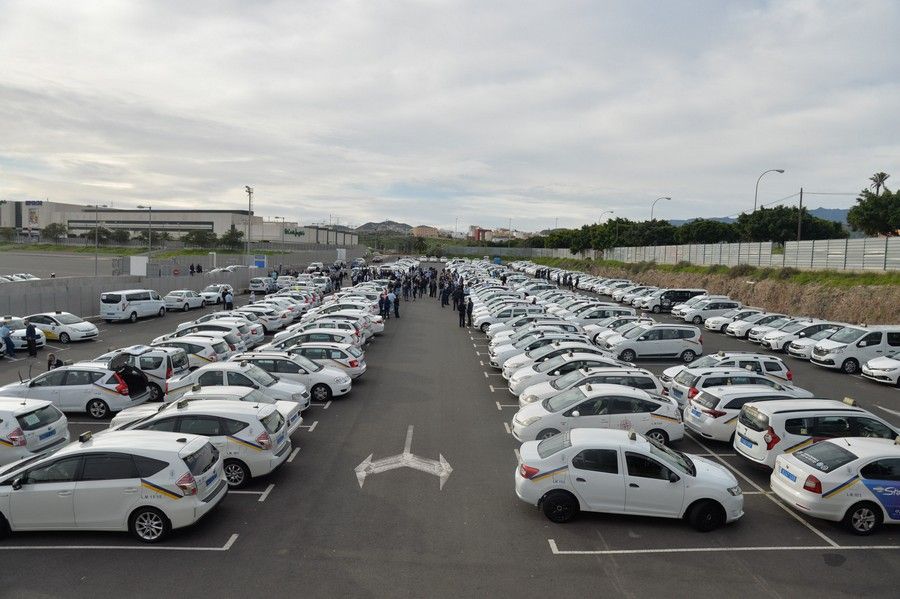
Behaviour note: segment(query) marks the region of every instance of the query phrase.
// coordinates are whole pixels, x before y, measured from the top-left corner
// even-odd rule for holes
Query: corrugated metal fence
[[[676,264],[681,261],[699,265],[723,265],[732,266],[740,264],[747,264],[755,266],[770,266],[773,260],[773,242],[759,243],[705,244],[646,246],[612,248],[604,251],[603,259],[627,262],[654,262],[662,264]]]

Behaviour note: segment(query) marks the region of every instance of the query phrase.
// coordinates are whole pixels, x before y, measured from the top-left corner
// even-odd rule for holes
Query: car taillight
[[[172,377],[173,373],[173,371],[171,367],[168,367],[166,373],[166,379],[168,379]]]
[[[781,439],[770,426],[764,436],[764,440],[767,445],[767,450],[771,450],[774,446],[778,444]]]
[[[792,371],[788,370],[787,373],[787,380],[792,381],[793,381],[793,375]]]
[[[350,367],[355,368],[359,366],[359,364],[358,360],[353,359],[349,361],[349,365]]]
[[[26,439],[23,431],[19,426],[9,434],[8,438],[14,447],[24,447],[26,444]]]
[[[727,414],[726,412],[714,409],[702,408],[701,407],[701,411],[709,415],[714,418],[718,418]]]
[[[251,334],[255,335],[258,334],[258,329],[254,327],[254,328],[251,329]]]
[[[699,392],[699,390],[695,387],[690,387],[686,396],[690,399],[694,398]]]
[[[804,489],[810,492],[818,494],[822,494],[822,486],[820,481],[815,476],[809,475],[806,479],[804,483]]]
[[[520,465],[520,474],[523,478],[527,479],[531,479],[539,473],[539,469],[529,466],[525,464]]]
[[[178,479],[175,484],[180,489],[184,496],[196,495],[198,491],[196,482],[192,474],[188,472]]]
[[[266,432],[262,432],[256,439],[256,441],[262,448],[267,450],[272,448],[272,444],[270,435]]]
[[[703,339],[702,335],[701,335],[698,340],[698,341],[702,346],[703,340]]]
[[[115,373],[114,376],[117,383],[115,390],[118,393],[122,395],[129,395],[129,390],[128,386],[126,382],[119,373]]]
[[[231,351],[236,351],[236,346],[230,343],[228,344]]]

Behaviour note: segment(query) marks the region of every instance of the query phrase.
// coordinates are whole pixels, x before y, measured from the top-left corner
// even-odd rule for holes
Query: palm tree
[[[886,180],[891,176],[886,173],[882,172],[877,172],[870,177],[869,180],[872,181],[872,185],[869,186],[874,189],[875,195],[878,195],[880,190],[883,188],[887,191],[885,184]]]

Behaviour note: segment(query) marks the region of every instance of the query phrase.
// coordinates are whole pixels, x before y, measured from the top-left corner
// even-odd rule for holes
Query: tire
[[[183,305],[182,310],[183,312],[187,312],[189,309],[188,303],[186,301]]]
[[[86,408],[86,413],[92,418],[99,420],[106,418],[109,413],[109,407],[102,399],[94,398],[87,403]]]
[[[129,317],[129,321],[133,323],[137,321],[137,316],[136,312],[132,312]]]
[[[712,500],[704,500],[694,504],[690,509],[688,513],[688,520],[692,527],[701,532],[709,532],[724,525],[726,520],[725,512],[721,505]]]
[[[631,362],[635,361],[636,357],[636,352],[630,349],[626,349],[619,355],[619,359],[626,362]]]
[[[251,480],[251,473],[245,464],[238,460],[233,459],[229,459],[224,461],[224,475],[229,487],[235,489],[243,487]]]
[[[60,343],[65,344],[66,344],[70,343],[71,339],[68,333],[62,332],[64,333],[60,333],[59,338]]]
[[[147,384],[151,394],[149,401],[163,401],[163,394],[162,389],[158,385],[154,383]]]
[[[482,333],[486,333],[487,329],[489,328],[489,324],[488,323],[484,323],[480,326],[480,331],[481,329]]]
[[[883,520],[883,516],[881,508],[875,504],[870,502],[860,502],[849,508],[843,519],[843,524],[853,533],[860,536],[868,536],[875,532],[882,524]]]
[[[791,342],[787,342],[781,347],[780,351],[783,353],[788,353],[788,349]]]
[[[692,321],[694,325],[698,325],[702,324],[703,320],[701,316],[698,315],[693,318]]]
[[[669,442],[669,438],[666,432],[660,429],[654,429],[649,431],[644,435],[648,438],[653,439],[660,443],[667,446]]]
[[[728,327],[727,323],[725,324],[723,324],[719,330],[719,331],[721,334],[725,334],[726,333],[727,325]]]
[[[578,501],[571,493],[564,491],[552,491],[545,496],[541,501],[541,508],[546,517],[554,523],[565,523],[570,521],[577,516],[579,509],[579,505]]]
[[[692,350],[686,350],[681,354],[680,359],[685,363],[690,363],[696,359],[696,353]]]
[[[659,314],[661,311],[661,307],[658,305],[654,305],[651,311],[655,314]]]
[[[158,509],[151,507],[142,507],[135,510],[131,515],[129,519],[129,530],[134,537],[140,541],[146,543],[156,543],[166,538],[171,531],[171,524],[166,516]]]
[[[314,401],[321,402],[325,402],[331,399],[332,395],[332,390],[326,385],[321,383],[313,386],[311,390],[311,397]]]
[[[536,435],[536,440],[541,441],[553,436],[557,435],[560,431],[550,428],[552,429],[545,429],[539,432],[537,436]]]
[[[200,308],[202,309],[206,307],[207,304],[205,299],[204,299],[202,300],[201,301]]]
[[[10,533],[10,528],[8,523],[5,517],[0,513],[0,539],[6,538]]]
[[[849,358],[843,362],[841,367],[841,371],[846,374],[856,374],[859,370],[859,362],[853,358]]]
[[[166,313],[166,309],[165,307],[161,307],[158,312],[158,317],[164,317]]]

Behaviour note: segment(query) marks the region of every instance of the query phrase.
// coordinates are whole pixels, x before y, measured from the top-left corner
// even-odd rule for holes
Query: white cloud
[[[0,195],[7,199],[48,198],[60,201],[244,208],[243,185],[254,185],[258,212],[311,221],[336,216],[346,223],[390,218],[411,223],[504,225],[511,216],[515,227],[534,229],[594,221],[604,208],[631,218],[647,218],[652,199],[667,194],[675,199],[657,206],[659,217],[717,216],[752,207],[755,178],[766,168],[786,168],[788,173],[768,176],[759,192],[763,203],[799,190],[855,192],[875,170],[898,171],[900,124],[896,118],[900,88],[900,5],[890,0],[866,0],[848,10],[844,2],[803,0],[747,3],[437,2],[125,2],[68,3],[0,0]],[[812,205],[847,206],[853,197],[813,196]]]

